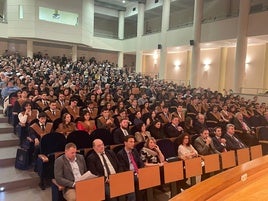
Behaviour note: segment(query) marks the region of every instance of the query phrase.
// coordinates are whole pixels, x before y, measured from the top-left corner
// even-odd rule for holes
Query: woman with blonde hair
[[[165,158],[158,146],[157,147],[156,140],[152,137],[148,137],[140,153],[141,160],[143,161],[146,167],[151,166],[156,166],[154,165],[163,166],[165,159]]]

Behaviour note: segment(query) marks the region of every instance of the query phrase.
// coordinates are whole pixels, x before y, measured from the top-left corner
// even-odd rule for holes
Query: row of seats
[[[216,154],[208,155],[182,161],[183,160],[167,163],[165,163],[163,167],[155,166],[143,168],[139,169],[139,190],[145,190],[146,188],[147,201],[154,200],[152,190],[152,188],[161,185],[166,184],[170,184],[171,194],[172,197],[179,193],[176,182],[187,178],[193,178],[200,175],[222,171],[255,159],[262,156],[262,149],[261,145],[251,147],[243,149]],[[93,179],[77,182],[76,188],[77,196],[77,201],[86,201],[90,195],[90,201],[95,201],[104,200],[105,196],[104,191],[104,178],[102,177]],[[124,199],[124,195],[129,193],[134,192],[134,180],[132,171],[125,172],[110,175],[110,184],[111,198],[120,196]],[[58,190],[56,185],[52,185],[53,193],[52,192],[53,201],[61,201]],[[163,176],[164,180],[161,184],[161,176]],[[195,184],[194,178],[191,184],[191,186]],[[204,166],[201,165],[203,160],[204,162]],[[88,153],[86,150],[84,154]],[[162,167],[164,171],[161,171]],[[127,182],[121,182],[123,181],[129,181]]]

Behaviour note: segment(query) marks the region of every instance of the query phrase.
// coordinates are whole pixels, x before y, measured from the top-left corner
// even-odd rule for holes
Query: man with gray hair
[[[56,181],[59,185],[64,187],[63,193],[63,197],[68,201],[76,201],[76,193],[75,188],[76,182],[87,170],[86,164],[83,156],[78,154],[76,154],[77,150],[76,144],[72,143],[67,143],[65,147],[65,154],[61,156],[55,160],[54,172],[55,178]]]
[[[223,136],[226,140],[226,147],[227,151],[240,149],[248,147],[240,140],[240,139],[235,136],[235,126],[232,124],[227,124],[226,129],[226,134]]]

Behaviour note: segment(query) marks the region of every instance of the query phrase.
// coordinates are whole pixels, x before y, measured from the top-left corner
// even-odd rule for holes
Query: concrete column
[[[268,90],[268,81],[267,77],[268,71],[268,43],[266,43],[265,56],[265,63],[264,67],[263,80],[263,88],[267,90],[266,91]]]
[[[186,72],[186,78],[187,84],[185,85],[188,85],[188,81],[190,81],[191,77],[191,68],[192,64],[191,66],[192,62],[192,53],[189,49],[187,52],[187,57]]]
[[[31,39],[27,40],[27,57],[32,58],[33,58],[33,40],[29,40]]]
[[[234,92],[240,92],[241,87],[243,87],[243,82],[245,75],[245,63],[247,51],[247,38],[248,24],[249,18],[250,4],[250,0],[242,0],[244,1],[240,1],[239,12],[238,26],[237,33],[237,39],[236,56],[235,63],[234,82]]]
[[[73,45],[72,48],[72,61],[75,62],[77,61],[77,45]]]
[[[142,67],[143,61],[142,63],[143,56],[143,52],[141,50],[141,38],[144,32],[144,15],[145,5],[141,3],[139,3],[138,6],[138,14],[137,31],[137,39],[136,56],[136,68],[135,68],[137,73],[142,72]]]
[[[82,19],[80,23],[82,23],[82,43],[90,46],[92,45],[92,41],[94,34],[94,0],[83,0],[82,5]]]
[[[145,9],[145,5],[141,3],[139,3],[138,6],[138,12],[137,27],[137,37],[141,37],[144,33],[144,17]]]
[[[119,11],[119,20],[118,33],[118,37],[120,40],[124,39],[124,22],[125,12],[123,11]]]
[[[193,41],[194,39],[194,44],[192,50],[192,59],[191,74],[190,83],[191,87],[198,87],[198,72],[200,64],[200,50],[201,32],[201,22],[203,14],[203,0],[195,0],[194,9],[194,13],[193,30],[194,36]]]
[[[123,52],[119,52],[118,55],[118,68],[123,68],[124,63],[123,65],[124,56],[124,53]]]
[[[167,43],[166,45],[167,36],[166,38],[167,31],[169,28],[169,23],[170,5],[170,0],[167,0],[163,1],[162,21],[161,24],[161,38],[160,42],[161,42],[160,56],[159,76],[159,79],[166,79],[166,75],[167,63],[166,59],[167,57]]]
[[[218,91],[223,92],[223,89],[225,89],[226,83],[226,76],[227,62],[228,48],[226,47],[222,47],[220,51],[220,67],[219,84]]]

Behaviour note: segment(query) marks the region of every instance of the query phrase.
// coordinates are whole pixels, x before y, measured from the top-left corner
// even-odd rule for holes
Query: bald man
[[[94,151],[87,157],[86,161],[88,168],[92,173],[93,174],[100,176],[104,176],[106,180],[105,185],[105,193],[106,201],[110,201],[115,200],[110,198],[109,181],[109,175],[112,174],[119,172],[119,165],[118,160],[114,152],[110,150],[106,150],[103,141],[99,139],[95,139],[93,142],[93,147]]]

